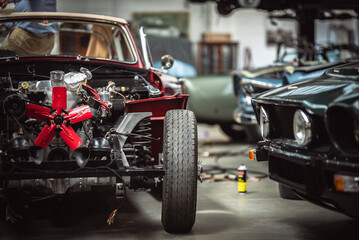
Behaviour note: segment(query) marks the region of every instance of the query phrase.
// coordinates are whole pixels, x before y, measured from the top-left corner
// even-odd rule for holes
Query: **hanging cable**
[[[98,93],[90,86],[86,84],[83,84],[82,86],[89,90],[97,99],[101,99]]]
[[[232,180],[237,180],[237,172],[238,172],[237,168],[225,167],[220,166],[218,162],[221,158],[226,157],[230,157],[242,155],[246,155],[248,154],[248,150],[247,149],[243,149],[243,150],[236,152],[230,152],[226,151],[220,152],[203,152],[202,155],[204,157],[214,157],[215,165],[204,165],[203,170],[205,175],[208,175],[208,177],[204,177],[204,181],[208,180],[212,181],[216,181],[216,179],[215,175],[222,174],[227,174],[232,176],[233,177],[228,177],[217,179],[218,180],[225,180],[223,179]],[[253,179],[262,179],[268,177],[268,174],[259,171],[247,170],[248,174],[254,174]]]
[[[111,225],[114,221],[115,215],[116,217],[117,212],[124,204],[127,198],[126,187],[125,183],[122,177],[114,170],[106,166],[107,167],[103,167],[113,173],[117,178],[119,178],[123,185],[123,194],[124,192],[123,200],[119,206],[114,210],[111,213],[108,219],[107,220],[108,225]]]

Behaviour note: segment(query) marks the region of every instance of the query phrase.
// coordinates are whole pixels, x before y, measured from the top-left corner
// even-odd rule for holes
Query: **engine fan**
[[[46,149],[54,137],[55,137],[58,133],[61,137],[70,148],[72,150],[77,149],[82,143],[80,138],[71,126],[73,124],[83,121],[92,117],[92,114],[89,105],[83,105],[70,110],[66,112],[67,104],[67,91],[66,87],[53,87],[52,94],[52,109],[34,104],[29,103],[26,110],[26,114],[28,117],[36,119],[47,123],[38,136],[34,142],[34,144]]]

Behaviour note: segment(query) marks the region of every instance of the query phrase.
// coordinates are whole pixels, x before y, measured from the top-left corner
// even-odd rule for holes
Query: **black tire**
[[[284,199],[295,200],[302,200],[302,198],[301,198],[292,191],[291,189],[284,185],[279,183],[278,185],[279,193],[280,197]]]
[[[162,224],[165,230],[171,233],[182,233],[191,231],[195,222],[196,212],[197,190],[197,164],[198,160],[197,135],[197,123],[193,112],[186,110],[171,110],[166,113],[164,124],[163,157],[163,162],[166,173],[163,180],[162,213]]]
[[[221,125],[220,123],[221,130],[234,141],[244,141],[246,138],[246,134],[242,126],[236,123],[222,123]]]

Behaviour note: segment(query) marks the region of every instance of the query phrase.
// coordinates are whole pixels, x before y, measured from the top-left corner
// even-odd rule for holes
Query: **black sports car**
[[[357,203],[359,199],[359,69],[359,62],[355,62],[327,70],[321,77],[290,85],[269,91],[255,98],[252,102],[264,141],[259,142],[256,151],[256,157],[258,161],[269,161],[269,175],[271,179],[278,182],[284,198],[288,198],[293,193],[302,198],[327,208],[338,211],[355,218],[359,217],[359,207]]]

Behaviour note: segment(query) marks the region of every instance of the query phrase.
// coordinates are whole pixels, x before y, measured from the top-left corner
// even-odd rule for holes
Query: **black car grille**
[[[280,137],[294,140],[293,127],[293,120],[295,111],[299,108],[294,107],[282,106],[270,105],[265,109],[268,109],[269,113],[269,117],[274,129],[274,136],[272,137]]]
[[[272,131],[271,138],[279,138],[286,139],[295,140],[293,129],[293,121],[294,115],[297,110],[302,108],[289,106],[271,105],[263,105],[266,111],[268,112],[271,124],[273,128]],[[320,116],[316,115],[311,115],[312,122],[313,126],[313,134],[315,134],[314,141],[316,146],[325,145],[329,144],[330,142],[325,126],[324,121]]]

